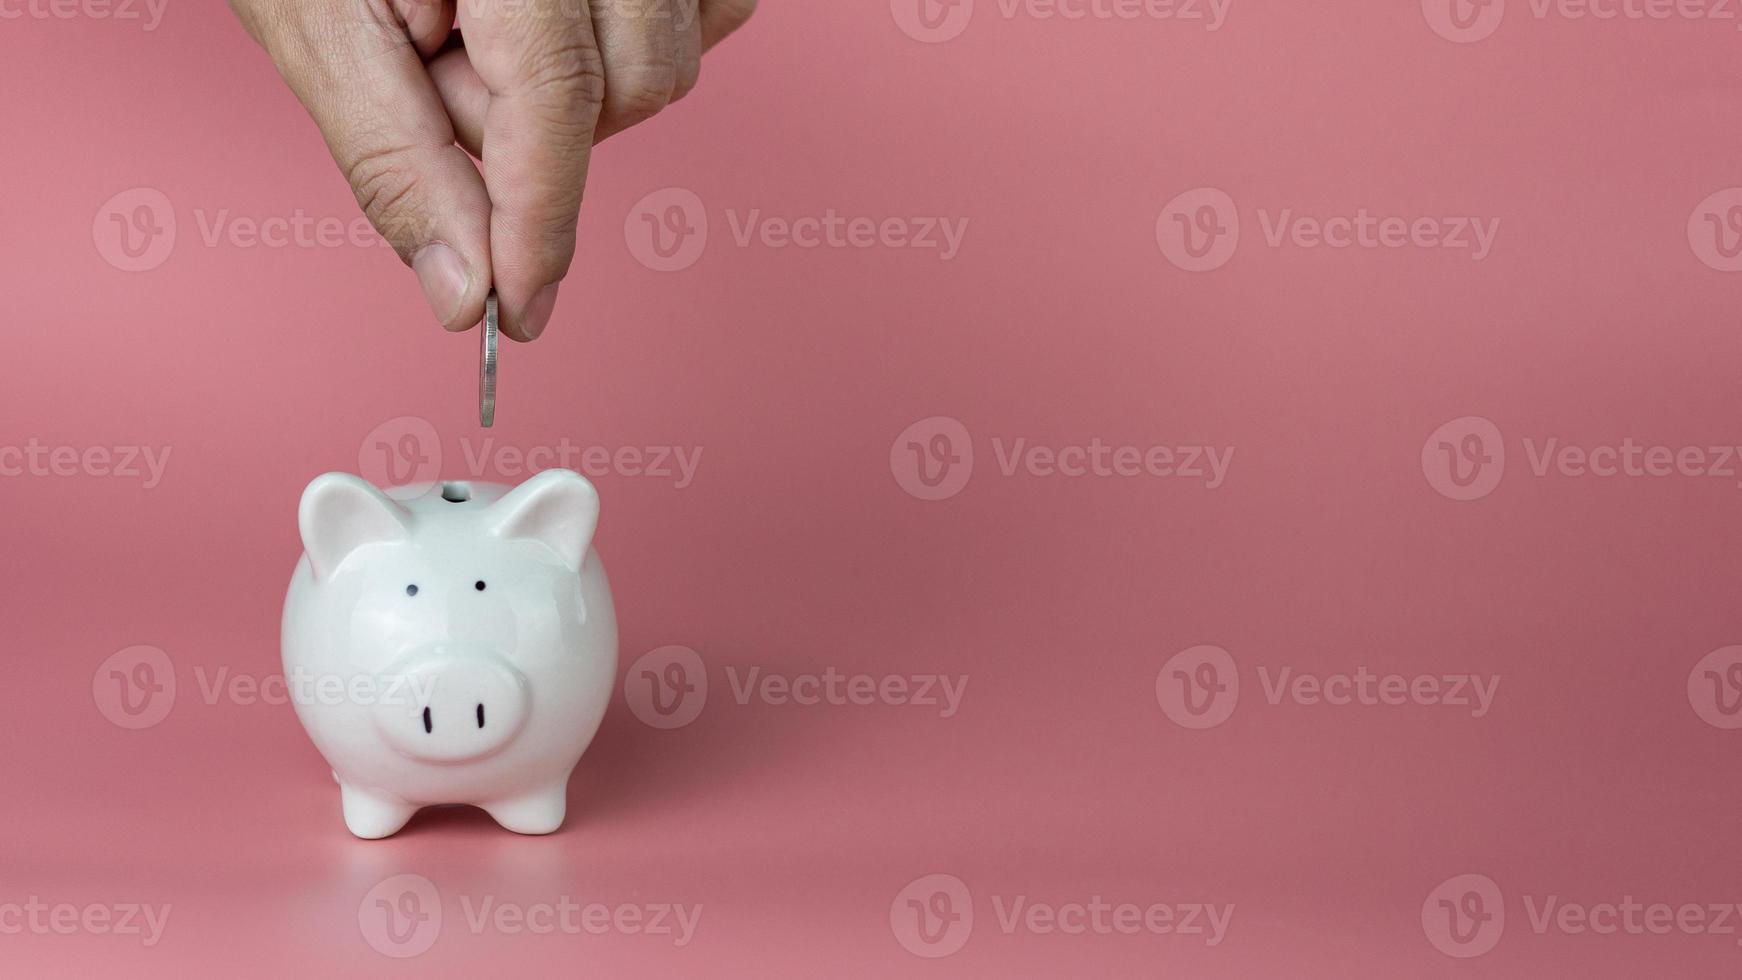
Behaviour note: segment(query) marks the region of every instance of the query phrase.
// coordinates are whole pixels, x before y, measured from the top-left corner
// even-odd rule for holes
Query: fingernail
[[[528,304],[524,312],[523,329],[529,339],[537,339],[545,329],[552,315],[559,287],[559,283],[551,283],[539,291]]]
[[[433,243],[419,250],[413,257],[412,266],[430,307],[444,326],[450,325],[457,314],[465,297],[469,281],[467,268],[457,253],[447,244]]]

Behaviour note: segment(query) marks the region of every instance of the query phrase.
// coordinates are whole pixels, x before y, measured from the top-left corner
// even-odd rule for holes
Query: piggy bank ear
[[[371,543],[404,540],[409,537],[408,512],[364,480],[348,474],[328,473],[315,479],[303,493],[299,510],[299,529],[316,580],[330,576],[347,557],[360,546]]]
[[[503,538],[534,540],[549,546],[570,569],[578,571],[590,547],[599,516],[599,501],[596,489],[584,478],[571,470],[553,469],[542,472],[513,490],[490,506],[486,513],[492,532]]]

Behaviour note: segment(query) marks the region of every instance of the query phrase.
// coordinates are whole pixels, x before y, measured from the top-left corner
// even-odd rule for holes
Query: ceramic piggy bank
[[[424,805],[455,803],[479,805],[506,829],[527,834],[553,833],[564,822],[567,779],[601,722],[613,687],[617,652],[616,621],[606,575],[591,544],[600,508],[593,486],[575,472],[550,469],[512,489],[487,483],[442,483],[398,502],[355,476],[335,473],[316,478],[302,496],[298,521],[305,552],[291,579],[281,628],[285,680],[297,714],[338,781],[345,824],[355,836],[372,839],[394,834]]]

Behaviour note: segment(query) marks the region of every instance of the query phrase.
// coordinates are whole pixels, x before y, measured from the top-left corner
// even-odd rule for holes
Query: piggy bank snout
[[[383,698],[374,711],[375,726],[390,746],[409,758],[438,763],[459,763],[488,757],[509,744],[523,728],[529,709],[529,687],[524,675],[504,659],[485,651],[457,651],[450,648],[412,655],[388,672],[387,690],[397,690],[400,696]]]

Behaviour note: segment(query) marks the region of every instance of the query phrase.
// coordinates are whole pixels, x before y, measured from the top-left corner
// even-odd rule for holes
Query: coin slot
[[[441,496],[443,500],[452,503],[463,503],[471,500],[471,493],[468,485],[460,482],[448,482],[443,484]]]

